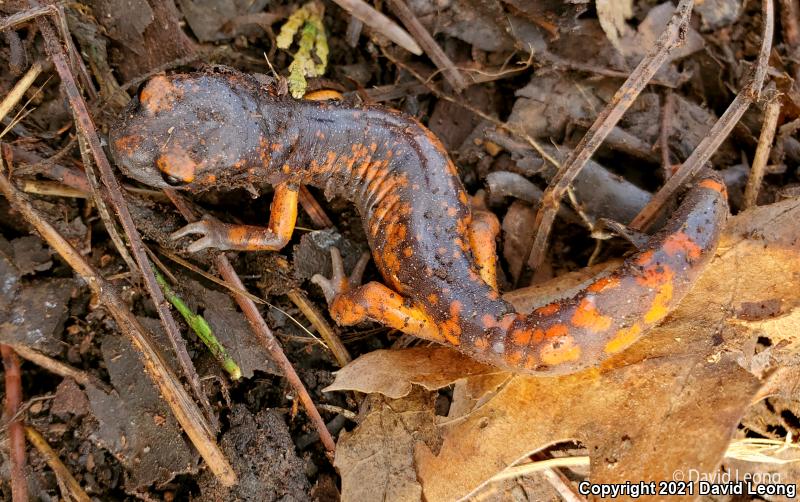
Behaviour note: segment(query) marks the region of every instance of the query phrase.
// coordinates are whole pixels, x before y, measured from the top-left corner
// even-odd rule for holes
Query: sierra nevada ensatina
[[[676,306],[711,259],[728,212],[726,187],[711,170],[692,185],[669,223],[618,268],[597,278],[575,295],[543,306],[528,314],[517,313],[498,293],[495,277],[495,238],[500,228],[493,214],[472,210],[456,170],[440,140],[417,121],[389,108],[291,99],[245,74],[219,69],[196,73],[154,77],[141,89],[109,136],[113,154],[123,173],[153,187],[175,186],[193,191],[270,183],[275,189],[268,228],[223,224],[211,219],[190,224],[175,235],[204,234],[188,248],[193,251],[207,247],[247,250],[278,250],[290,240],[297,214],[298,185],[308,184],[353,201],[360,212],[374,260],[385,281],[359,285],[362,267],[350,279],[343,275],[338,252],[334,254],[334,275],[331,280],[316,278],[326,295],[333,320],[344,326],[370,319],[418,337],[449,345],[478,360],[513,371],[542,374],[569,373],[592,365],[628,347]]]

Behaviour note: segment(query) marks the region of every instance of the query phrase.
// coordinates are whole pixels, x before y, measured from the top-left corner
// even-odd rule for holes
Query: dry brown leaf
[[[731,220],[714,262],[682,304],[662,325],[629,350],[607,361],[602,368],[560,378],[516,377],[482,407],[443,430],[444,443],[437,456],[423,446],[418,452],[418,472],[428,500],[453,500],[467,495],[491,476],[531,452],[561,440],[579,439],[588,447],[592,461],[592,482],[623,482],[627,480],[670,480],[675,470],[695,469],[711,473],[722,457],[735,427],[761,383],[738,365],[735,350],[753,336],[748,330],[737,329],[728,321],[754,303],[777,304],[774,314],[779,315],[796,302],[800,285],[800,200],[791,200],[747,212]]]
[[[420,385],[428,390],[435,390],[451,384],[457,380],[476,374],[499,373],[500,371],[468,358],[459,361],[459,365],[454,366],[451,355],[447,352],[433,350],[429,347],[417,347],[400,351],[380,350],[372,352],[360,357],[337,372],[335,381],[323,390],[327,392],[345,390],[353,390],[366,393],[379,393],[396,400],[406,395],[412,390],[412,384]]]
[[[797,354],[796,340],[790,338],[800,286],[800,199],[794,199],[745,212],[731,220],[712,265],[677,310],[660,326],[628,350],[604,363],[600,368],[558,378],[514,377],[507,382],[476,375],[459,384],[460,391],[454,394],[454,415],[440,425],[443,443],[439,451],[419,444],[416,454],[417,473],[428,501],[461,499],[477,489],[493,475],[531,453],[561,440],[578,439],[588,448],[592,461],[591,482],[657,481],[671,479],[674,470],[711,472],[717,467],[746,408],[759,395],[760,379],[739,365],[743,355],[755,355],[754,337],[772,337],[784,351],[773,351],[770,363],[759,370],[784,364],[781,354]],[[396,356],[406,369],[422,366],[424,362],[411,360],[400,351],[389,351],[379,361],[383,381],[390,373],[394,382],[370,387],[396,389],[413,381],[398,382],[409,373],[392,370]],[[468,358],[439,347],[426,349],[428,358],[451,371],[439,383],[456,380],[452,369],[469,363]],[[530,308],[536,305],[522,291],[508,296],[516,305]],[[369,381],[373,367],[363,365],[358,380]],[[769,318],[744,322],[742,318],[752,319],[753,312],[768,312]],[[437,379],[427,378],[428,388]]]
[[[354,431],[342,433],[338,441],[334,465],[339,471],[342,481],[341,500],[346,501],[389,500],[403,502],[421,500],[422,489],[417,479],[413,461],[413,451],[416,444],[420,442],[436,448],[439,442],[438,432],[434,424],[434,412],[435,394],[418,388],[402,399],[388,399],[376,394],[370,396],[365,417]]]

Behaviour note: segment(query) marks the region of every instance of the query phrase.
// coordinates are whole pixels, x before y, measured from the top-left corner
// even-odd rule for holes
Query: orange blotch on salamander
[[[561,308],[559,303],[551,303],[538,308],[533,311],[533,315],[548,317],[557,313]]]
[[[555,324],[545,330],[544,335],[547,338],[555,338],[560,337],[567,336],[569,330],[567,326],[563,324]]]
[[[705,179],[699,183],[699,186],[709,189],[713,190],[727,196],[727,190],[726,185],[715,180],[711,179]]]
[[[656,288],[664,284],[669,282],[673,279],[674,275],[671,268],[667,265],[654,265],[645,268],[635,279],[638,284],[651,288]]]
[[[455,346],[460,345],[461,328],[460,327],[458,317],[453,317],[450,319],[440,323],[440,333],[448,342]],[[453,302],[454,304],[458,304],[460,310],[460,302]],[[453,306],[451,303],[451,311]]]
[[[489,342],[487,338],[483,337],[479,337],[474,340],[473,345],[478,349],[484,351],[489,348]]]
[[[525,346],[529,344],[531,340],[532,336],[532,332],[528,329],[520,329],[512,332],[512,340],[515,345],[521,346]]]
[[[458,212],[458,209],[454,207],[448,207],[447,211],[447,215],[450,217],[455,217]]]
[[[523,359],[524,355],[523,351],[513,351],[513,352],[506,354],[504,359],[506,363],[510,366],[514,367],[518,367]]]
[[[588,298],[584,298],[576,308],[570,321],[574,326],[588,329],[596,333],[607,330],[612,325],[612,317],[601,315],[593,301],[589,300]]]
[[[142,136],[136,135],[131,135],[118,138],[115,142],[115,146],[118,151],[123,154],[127,156],[131,155],[140,147],[143,140]]]
[[[637,258],[636,263],[637,265],[642,266],[648,265],[652,261],[654,254],[654,250],[648,250],[644,252]]]
[[[433,293],[430,293],[427,297],[428,302],[433,305],[437,304],[439,301],[439,299],[437,295]]]
[[[662,247],[669,256],[674,256],[682,251],[689,260],[695,260],[701,257],[702,253],[701,247],[696,243],[684,232],[679,232],[669,236],[665,241]]]
[[[608,289],[613,289],[619,287],[620,283],[619,277],[611,275],[597,280],[586,288],[587,291],[591,293],[599,293],[604,291]]]
[[[175,85],[167,78],[163,76],[158,76],[151,79],[141,91],[139,97],[140,102],[147,111],[153,114],[163,111],[169,111],[173,108],[176,101],[183,97],[183,90]]]
[[[174,148],[163,153],[157,158],[156,163],[159,170],[163,173],[188,183],[194,181],[197,167],[197,163],[184,151],[177,148]]]
[[[639,337],[642,332],[642,327],[638,322],[627,328],[622,328],[617,331],[612,339],[608,342],[604,348],[604,352],[611,354],[619,352],[629,346]]]
[[[673,297],[673,286],[672,282],[667,282],[659,288],[653,301],[650,309],[643,318],[645,323],[652,324],[657,322],[666,317],[670,309],[670,303]]]
[[[282,150],[283,149],[283,145],[279,143],[272,143],[270,146],[271,151],[276,152],[278,152]]]
[[[490,314],[484,314],[481,318],[482,325],[486,330],[494,328],[500,328],[503,332],[507,332],[513,323],[515,319],[515,315],[507,315],[500,318],[496,318]]]
[[[409,257],[413,256],[413,250],[410,246],[406,246],[403,250],[403,255],[407,258],[411,258]]]
[[[554,366],[563,363],[577,360],[580,358],[581,350],[580,346],[576,344],[575,340],[569,336],[566,336],[547,344],[541,348],[539,355],[543,363]]]

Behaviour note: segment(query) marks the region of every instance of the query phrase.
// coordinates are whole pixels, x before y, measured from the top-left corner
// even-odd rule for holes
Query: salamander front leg
[[[371,282],[358,287],[370,254],[366,253],[359,261],[350,277],[345,276],[341,257],[337,248],[331,247],[331,253],[333,272],[330,280],[318,274],[313,276],[311,280],[322,288],[328,302],[330,315],[339,325],[347,326],[357,324],[369,319],[411,335],[435,341],[442,341],[434,324],[422,310],[412,305],[398,293],[377,282]]]
[[[280,250],[289,242],[295,226],[297,215],[298,193],[298,187],[287,183],[283,183],[276,186],[270,212],[270,220],[267,228],[257,226],[225,224],[213,218],[208,217],[185,226],[170,235],[174,240],[190,234],[200,234],[204,236],[187,247],[187,251],[196,252],[206,248],[216,248],[222,250]]]
[[[471,249],[483,281],[497,292],[497,272],[496,265],[497,261],[496,246],[496,238],[500,230],[500,225],[496,217],[493,213],[486,211],[473,209],[473,218],[469,228],[469,240]]]

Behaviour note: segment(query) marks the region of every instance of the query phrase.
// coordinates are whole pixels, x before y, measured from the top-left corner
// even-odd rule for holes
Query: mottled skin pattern
[[[269,231],[254,227],[228,227],[203,245],[235,249],[278,249],[286,243],[294,224],[297,185],[309,184],[352,201],[360,212],[376,264],[387,284],[369,283],[359,288],[345,280],[333,281],[334,291],[329,299],[331,314],[340,324],[353,324],[369,318],[412,334],[452,346],[474,358],[513,371],[542,374],[569,373],[592,365],[627,347],[674,309],[713,255],[728,210],[724,184],[713,174],[704,175],[689,191],[667,226],[651,238],[646,248],[630,256],[619,269],[597,280],[574,296],[539,308],[531,314],[519,314],[499,296],[493,281],[494,250],[486,251],[497,232],[496,220],[473,217],[466,193],[441,142],[420,123],[395,111],[377,107],[352,107],[329,102],[299,101],[279,96],[247,75],[220,69],[200,73],[153,78],[140,92],[111,133],[111,148],[118,165],[126,174],[156,188],[171,185],[192,191],[269,183],[276,186]],[[195,228],[181,234],[201,232]]]

